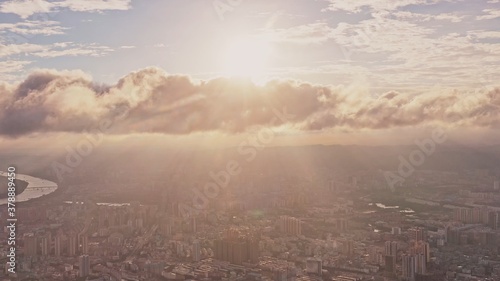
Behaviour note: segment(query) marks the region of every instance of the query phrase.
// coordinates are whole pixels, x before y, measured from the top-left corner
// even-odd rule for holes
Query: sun
[[[269,41],[256,38],[238,38],[230,43],[223,55],[224,59],[224,74],[228,76],[256,79],[264,77],[269,67],[269,62],[272,52],[272,47]]]

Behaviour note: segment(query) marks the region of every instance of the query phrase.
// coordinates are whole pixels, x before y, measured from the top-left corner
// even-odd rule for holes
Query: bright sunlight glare
[[[272,47],[269,41],[252,38],[241,38],[234,41],[229,45],[224,54],[224,74],[230,76],[242,77],[254,79],[262,78],[268,69],[269,65],[269,60],[272,53]]]

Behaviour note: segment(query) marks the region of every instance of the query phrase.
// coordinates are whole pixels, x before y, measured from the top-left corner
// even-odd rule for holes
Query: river
[[[46,180],[34,177],[27,175],[20,174],[16,174],[16,179],[24,181],[28,183],[28,185],[24,191],[16,196],[16,202],[24,202],[33,199],[38,198],[44,195],[47,195],[57,190],[58,186],[56,183]],[[2,198],[0,201],[0,205],[8,204],[7,198]],[[0,170],[0,176],[7,177],[7,173]]]

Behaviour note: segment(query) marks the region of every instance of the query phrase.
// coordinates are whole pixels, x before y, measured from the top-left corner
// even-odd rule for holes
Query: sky
[[[471,133],[488,143],[496,142],[500,120],[500,0],[358,0],[354,1],[334,0],[147,0],[10,0],[0,2],[0,109],[0,145],[36,137],[51,138],[64,134],[81,134],[108,118],[113,125],[107,134],[117,136],[136,134],[160,134],[166,137],[219,135],[226,139],[271,127],[277,135],[296,139],[303,143],[388,143],[411,140],[437,126],[445,127],[458,139],[472,139]]]

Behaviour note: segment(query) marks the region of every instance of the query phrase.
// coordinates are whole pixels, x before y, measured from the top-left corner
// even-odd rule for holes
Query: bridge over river
[[[27,175],[20,174],[16,174],[16,179],[22,181],[27,182],[28,185],[21,194],[16,195],[16,202],[23,202],[43,196],[51,193],[57,190],[58,186],[56,183],[46,180],[37,178]],[[0,198],[0,205],[7,204],[7,198]],[[7,172],[0,171],[0,176],[7,177]],[[1,187],[6,188],[7,187]]]

